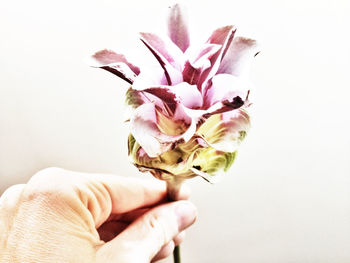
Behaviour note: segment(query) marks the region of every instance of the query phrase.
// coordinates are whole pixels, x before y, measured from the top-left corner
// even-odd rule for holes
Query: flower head
[[[133,109],[130,121],[131,134],[128,141],[129,153],[135,165],[142,171],[149,171],[159,179],[170,180],[174,177],[187,178],[198,175],[210,180],[213,176],[226,172],[235,159],[237,148],[248,132],[250,125],[250,120],[247,108],[250,104],[248,100],[250,86],[247,76],[251,60],[258,52],[256,42],[251,39],[240,37],[234,37],[236,30],[234,26],[226,26],[216,29],[199,48],[191,45],[186,16],[183,9],[178,3],[170,8],[168,20],[168,35],[164,37],[151,33],[140,33],[140,39],[159,63],[159,67],[155,69],[141,68],[133,64],[123,55],[110,50],[103,50],[93,54],[94,66],[102,68],[120,77],[131,85],[126,94],[126,102]]]

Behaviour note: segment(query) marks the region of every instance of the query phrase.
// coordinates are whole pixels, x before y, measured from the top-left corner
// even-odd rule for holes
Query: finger
[[[180,245],[183,241],[185,237],[185,231],[183,231],[177,235],[174,239],[164,246],[161,249],[157,254],[152,260],[152,262],[153,262],[169,257],[172,253],[175,247],[176,246]]]
[[[12,186],[6,190],[5,191],[0,197],[0,208],[3,212],[1,213],[8,213],[12,210],[16,208],[22,192],[25,186],[25,184],[18,184]]]
[[[128,227],[130,223],[123,222],[119,221],[107,221],[97,230],[102,241],[107,242],[111,241],[113,239]],[[185,231],[180,232],[176,237],[174,237],[173,241],[176,247],[177,246],[179,245],[184,241],[185,237]],[[159,258],[156,259],[159,260]]]
[[[111,213],[118,214],[126,213],[140,208],[149,207],[167,201],[166,190],[166,185],[164,181],[156,180],[143,180],[135,178],[116,176],[117,175],[97,174],[81,174],[85,180],[85,185],[90,185],[91,189],[95,186],[97,191],[101,187],[108,191],[112,204],[112,209]],[[180,190],[179,198],[182,200],[188,199],[190,192],[187,186],[183,185]]]
[[[195,221],[197,213],[193,204],[188,201],[179,201],[175,202],[164,204],[152,209],[134,222],[114,239],[102,246],[98,252],[99,257],[106,257],[108,254],[108,261],[116,260],[117,261],[134,263],[150,262],[161,249],[164,246],[176,237],[181,232],[188,227]]]
[[[134,178],[129,178],[107,175],[92,175],[85,184],[85,185],[89,187],[94,194],[90,199],[98,201],[96,205],[90,207],[90,212],[95,220],[95,224],[98,228],[111,214],[124,214],[125,219],[132,221],[143,213],[142,208],[155,206],[157,204],[167,202],[166,186],[163,181],[155,180],[142,180]],[[180,199],[187,199],[189,192],[187,187],[183,187],[180,191]],[[99,196],[99,198],[94,199],[94,196]],[[101,194],[102,191],[106,194]]]
[[[175,247],[181,244],[183,241],[185,237],[185,231],[183,231],[177,235],[174,239],[161,248],[161,249],[157,254],[152,260],[152,262],[158,261],[159,260],[164,259],[170,256],[173,252]]]
[[[175,247],[174,241],[170,241],[170,242],[163,246],[161,249],[154,258],[153,258],[151,262],[153,262],[166,258],[171,255]]]
[[[164,182],[157,180],[142,180],[134,178],[127,178],[114,175],[100,174],[91,174],[74,172],[56,168],[48,168],[35,175],[28,183],[31,187],[31,191],[35,193],[42,192],[58,192],[66,191],[71,195],[72,191],[76,193],[77,200],[81,200],[91,214],[96,227],[100,226],[108,219],[111,214],[120,214],[129,212],[140,208],[151,207],[155,205],[166,201],[166,186]],[[184,187],[180,192],[180,198],[184,199],[188,198],[189,194],[188,188]]]
[[[0,197],[0,248],[5,246],[4,242],[7,240],[2,238],[2,235],[7,236],[4,233],[8,232],[12,224],[13,219],[18,206],[19,201],[21,197],[21,195],[25,186],[24,184],[20,184],[9,187]]]
[[[133,220],[129,221],[107,221],[99,227],[97,231],[98,231],[100,238],[102,241],[107,242],[111,241],[113,239],[128,227]],[[173,240],[176,246],[181,244],[185,238],[186,234],[185,235],[185,231],[183,231],[177,235]],[[143,215],[146,211],[146,209],[142,209]],[[148,208],[147,211],[149,210]]]

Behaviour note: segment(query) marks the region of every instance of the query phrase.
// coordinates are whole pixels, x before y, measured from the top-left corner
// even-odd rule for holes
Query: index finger
[[[153,179],[148,180],[114,175],[102,174],[92,174],[85,176],[88,174],[82,174],[87,180],[86,184],[97,188],[102,187],[107,190],[112,202],[112,209],[111,213],[119,214],[129,212],[141,208],[150,207],[167,201],[167,193],[166,184],[164,181]],[[181,200],[188,199],[189,195],[189,191],[187,187],[183,186],[180,191],[179,199]]]
[[[89,211],[93,217],[96,228],[105,222],[111,214],[120,214],[129,212],[139,208],[150,207],[163,202],[167,201],[166,192],[166,186],[165,182],[158,180],[145,180],[108,174],[97,174],[76,172],[55,168],[50,168],[42,171],[33,177],[28,183],[32,191],[64,192],[75,196],[74,200],[80,201]],[[184,187],[180,191],[179,199],[187,199],[189,195],[188,188]]]

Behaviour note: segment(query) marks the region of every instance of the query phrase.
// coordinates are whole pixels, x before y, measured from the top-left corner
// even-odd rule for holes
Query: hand
[[[154,181],[145,181],[111,175],[93,174],[86,174],[68,171],[56,168],[48,168],[34,175],[27,184],[11,186],[0,198],[0,263],[33,262],[37,263],[50,262],[76,262],[93,263],[98,262],[135,263],[152,262],[169,256],[175,246],[183,240],[183,230],[190,226],[196,219],[196,210],[193,204],[187,201],[166,202],[166,187],[162,182]],[[179,198],[184,199],[188,198],[188,194],[182,191]]]

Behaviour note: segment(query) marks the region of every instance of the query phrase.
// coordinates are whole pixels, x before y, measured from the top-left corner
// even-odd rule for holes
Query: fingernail
[[[191,202],[187,201],[178,201],[177,204],[175,211],[176,214],[178,218],[178,223],[179,231],[181,231],[193,224],[195,222],[197,215],[197,210],[196,208]]]

